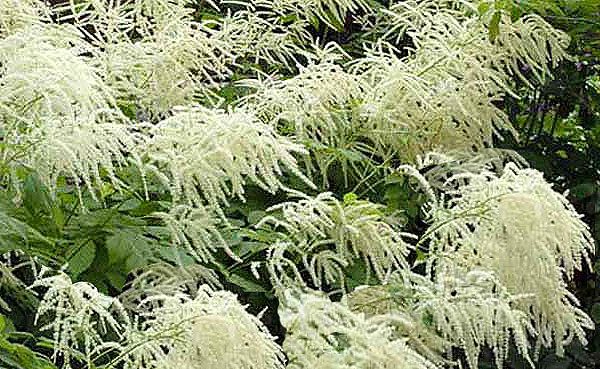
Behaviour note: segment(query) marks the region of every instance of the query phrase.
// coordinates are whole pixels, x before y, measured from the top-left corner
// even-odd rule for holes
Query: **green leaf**
[[[598,186],[594,183],[583,183],[572,187],[569,191],[571,195],[577,199],[583,199],[589,197],[593,195],[597,192]]]
[[[269,244],[261,242],[248,241],[244,241],[239,243],[239,244],[232,248],[234,252],[238,256],[243,259],[253,255],[266,249],[269,248]]]
[[[9,334],[15,332],[15,328],[13,322],[6,316],[2,314],[0,314],[0,335],[3,334]]]
[[[355,259],[350,265],[345,268],[344,272],[347,277],[346,284],[349,289],[353,289],[361,285],[369,284],[369,280],[367,271],[368,267],[365,263],[363,259]]]
[[[242,288],[246,292],[259,292],[263,293],[268,292],[264,287],[252,281],[237,274],[231,274],[226,278],[229,282],[238,286]]]
[[[127,211],[138,208],[142,203],[143,202],[136,198],[130,198],[122,203],[118,208],[118,210],[123,211]]]
[[[186,251],[181,249],[177,247],[170,246],[168,247],[162,247],[158,249],[159,255],[166,261],[171,262],[176,265],[183,267],[194,264],[196,263],[194,259],[190,255],[186,253]]]
[[[26,209],[32,216],[36,216],[41,212],[50,212],[53,204],[48,188],[43,184],[38,174],[34,172],[32,172],[25,178],[23,188],[23,204]]]
[[[480,16],[484,16],[489,11],[490,7],[490,3],[486,2],[483,2],[479,4],[478,9],[478,13]]]
[[[117,271],[111,271],[113,270],[106,272],[106,278],[111,286],[120,292],[125,284],[127,275],[121,272]]]
[[[345,194],[343,198],[343,204],[346,205],[350,205],[354,203],[358,200],[358,196],[355,193],[351,192],[346,194]]]
[[[128,226],[142,226],[146,224],[144,220],[123,214],[119,213],[119,211],[115,209],[101,209],[93,211],[87,212],[79,215],[71,222],[70,227],[79,230],[79,231],[92,229],[92,233],[96,233],[98,229],[122,228]]]
[[[149,263],[149,258],[143,255],[139,255],[135,253],[134,253],[128,257],[126,261],[125,266],[126,270],[129,271],[145,266]]]
[[[488,27],[489,37],[490,42],[494,42],[499,34],[499,28],[501,17],[501,13],[500,11],[496,11],[492,17],[492,18]]]
[[[152,256],[153,245],[151,240],[138,232],[127,230],[115,230],[112,235],[107,238],[105,245],[108,255],[108,264],[111,265],[122,263],[126,273],[139,267],[144,266],[149,263],[149,260]]]
[[[170,240],[171,234],[171,233],[167,227],[163,226],[147,226],[143,228],[144,235],[145,234],[155,238],[163,241],[167,241]]]
[[[57,369],[47,358],[41,356],[40,354],[21,344],[12,343],[4,339],[0,339],[0,368],[21,369]]]
[[[600,324],[600,303],[596,303],[592,306],[590,314],[592,319],[593,319],[596,324]]]
[[[262,218],[263,218],[268,214],[264,211],[260,210],[254,210],[256,211],[251,211],[248,215],[247,219],[249,224],[252,225],[258,224]]]
[[[81,247],[75,253],[69,260],[69,269],[73,278],[76,279],[77,276],[88,269],[92,263],[95,257],[96,253],[96,246],[92,240],[89,240]]]
[[[417,249],[416,250],[417,258],[415,259],[421,261],[427,259],[428,255],[427,253],[422,251],[423,250]]]
[[[107,238],[105,242],[105,246],[107,250],[108,256],[108,260],[109,264],[112,264],[126,260],[130,256],[132,252],[132,248],[130,246],[131,243],[135,242],[135,236],[126,231],[117,231]]]
[[[511,20],[512,22],[516,22],[523,14],[522,8],[518,6],[514,5],[510,7]]]

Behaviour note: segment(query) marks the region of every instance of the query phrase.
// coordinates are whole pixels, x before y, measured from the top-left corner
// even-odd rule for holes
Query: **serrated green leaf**
[[[109,264],[114,264],[114,263],[126,260],[132,253],[132,248],[129,246],[134,238],[129,232],[125,231],[117,231],[107,238],[105,242],[105,246],[108,254],[108,260]]]
[[[269,244],[261,242],[247,241],[242,242],[233,249],[236,255],[242,258],[248,257],[249,255],[253,255],[268,248]]]
[[[131,254],[127,259],[125,263],[125,268],[129,271],[134,270],[138,268],[143,267],[149,264],[149,260],[146,256],[135,254]]]
[[[116,290],[120,292],[125,284],[127,275],[121,272],[117,271],[111,271],[113,270],[106,272],[106,278],[112,287],[116,289]]]
[[[122,263],[125,272],[147,265],[150,261],[152,254],[152,249],[153,245],[150,239],[137,232],[126,230],[116,230],[106,240],[105,246],[108,254],[108,262],[110,265]]]
[[[24,179],[23,192],[23,205],[28,212],[33,216],[37,215],[41,212],[50,212],[52,205],[52,201],[48,189],[42,182],[38,174],[36,173],[31,173]]]
[[[0,338],[0,368],[21,369],[57,369],[47,358],[41,356],[40,354],[21,344],[13,343]]]
[[[262,286],[256,283],[237,274],[231,274],[226,278],[229,282],[238,286],[242,288],[246,292],[260,292],[264,293],[268,291]]]
[[[167,227],[163,226],[145,226],[147,227],[143,227],[143,233],[156,238],[160,240],[168,241],[169,240],[171,236],[171,232],[170,231]]]
[[[368,268],[362,259],[355,259],[349,266],[345,268],[344,272],[348,277],[346,281],[346,284],[349,289],[353,289],[358,286],[368,284],[368,274],[367,272]]]
[[[96,252],[96,247],[95,243],[91,239],[78,249],[72,257],[68,260],[69,264],[69,270],[71,274],[74,279],[83,272],[87,270],[90,266],[95,258]]]
[[[117,209],[100,209],[99,210],[91,211],[77,216],[70,224],[71,227],[80,229],[82,228],[87,229],[91,228],[95,230],[99,229],[122,228],[126,226],[143,226],[146,224],[144,220],[140,219],[120,213]]]
[[[176,265],[184,267],[189,265],[196,264],[195,260],[183,250],[176,247],[171,246],[167,247],[163,247],[159,248],[158,252],[160,256],[166,261],[170,262]]]

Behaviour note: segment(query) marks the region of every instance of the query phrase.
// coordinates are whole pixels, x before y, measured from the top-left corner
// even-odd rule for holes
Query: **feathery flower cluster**
[[[333,302],[325,296],[313,292],[296,295],[289,293],[285,295],[285,305],[279,309],[282,323],[288,331],[283,346],[290,362],[287,367],[291,369],[306,369],[310,368],[327,369],[331,368],[342,369],[382,369],[386,368],[413,369],[437,369],[436,365],[407,346],[403,339],[394,336],[394,328],[376,319],[368,318],[362,313],[353,312],[344,302]]]
[[[245,57],[257,63],[264,61],[271,63],[288,65],[288,60],[295,60],[295,54],[302,54],[311,58],[310,53],[304,52],[297,42],[310,36],[300,34],[301,28],[295,31],[264,19],[249,8],[227,13],[219,20],[195,20],[189,5],[192,1],[148,0],[118,1],[108,6],[101,2],[87,0],[77,4],[71,3],[60,8],[75,15],[69,15],[91,40],[95,48],[92,62],[100,69],[105,81],[119,93],[119,98],[127,102],[134,101],[139,107],[156,116],[168,112],[173,106],[191,104],[199,94],[215,99],[211,91],[233,75],[234,69]],[[96,30],[93,34],[86,31],[91,25]],[[208,1],[214,8],[218,9],[214,2]]]
[[[220,367],[228,369],[240,368],[244,369],[265,368],[274,369],[283,368],[283,355],[281,349],[258,318],[247,312],[244,306],[240,304],[234,294],[224,291],[214,291],[205,284],[197,290],[194,298],[181,294],[152,296],[140,302],[139,307],[143,309],[145,304],[155,304],[156,307],[141,315],[140,321],[135,328],[129,331],[119,357],[125,368],[165,368],[206,369]]]
[[[371,9],[370,4],[364,0],[250,0],[258,8],[264,8],[275,17],[286,16],[294,16],[294,22],[299,24],[300,26],[305,27],[309,24],[318,24],[318,21],[322,21],[330,27],[334,29],[342,29],[348,13],[356,13],[360,11],[367,11]]]
[[[223,285],[220,282],[216,273],[211,269],[198,264],[193,264],[185,266],[181,265],[174,266],[166,263],[156,263],[136,270],[132,281],[127,284],[123,292],[119,295],[119,299],[126,308],[130,310],[135,310],[139,313],[150,311],[155,308],[160,307],[159,300],[154,304],[144,303],[144,308],[149,310],[144,310],[140,308],[142,301],[152,296],[174,296],[184,291],[191,296],[195,296],[200,286],[207,285],[214,289],[222,289]]]
[[[452,364],[452,349],[462,349],[470,368],[476,368],[483,346],[491,348],[500,369],[512,339],[525,360],[531,362],[529,338],[535,341],[534,359],[541,346],[555,346],[559,355],[574,338],[585,344],[584,329],[594,326],[565,285],[594,251],[590,232],[563,195],[555,193],[540,173],[508,164],[500,176],[481,169],[491,162],[484,153],[501,130],[515,133],[507,116],[493,104],[510,91],[509,80],[523,77],[517,63],[526,62],[540,82],[565,55],[569,38],[534,15],[514,21],[503,14],[497,38],[491,42],[485,29],[493,13],[478,15],[476,4],[465,0],[397,1],[375,17],[380,40],[363,45],[363,56],[345,64],[346,53],[337,45],[320,46],[307,29],[321,22],[340,30],[348,20],[347,14],[373,11],[366,0],[267,0],[207,2],[211,7],[230,6],[219,19],[198,18],[189,6],[192,0],[72,0],[53,10],[54,24],[49,9],[39,1],[0,0],[0,160],[13,171],[20,166],[33,167],[52,190],[60,176],[74,179],[80,195],[85,187],[93,194],[107,177],[119,189],[118,167],[135,164],[142,174],[150,173],[171,192],[172,208],[155,214],[171,233],[173,246],[192,256],[200,264],[179,269],[163,265],[146,266],[119,298],[104,295],[88,282],[73,283],[65,273],[37,278],[30,288],[44,292],[35,320],[54,337],[53,359],[69,369],[76,363],[128,369],[283,368],[286,354],[291,368],[432,369]],[[241,263],[219,231],[229,224],[223,209],[233,197],[245,201],[245,188],[250,182],[271,193],[287,191],[301,199],[275,205],[256,227],[267,227],[277,239],[255,265],[265,265],[280,304],[280,318],[287,331],[282,351],[258,317],[251,315],[232,293],[212,289],[221,286],[215,273],[199,265],[215,262],[219,249]],[[425,276],[410,273],[408,236],[387,222],[380,204],[355,200],[340,202],[328,191],[311,197],[286,187],[288,176],[295,176],[314,189],[312,174],[319,171],[326,191],[329,167],[347,154],[376,164],[392,159],[435,168],[424,174],[409,164],[400,168],[423,184],[429,202],[425,208],[430,226],[416,247],[427,246]],[[250,62],[300,70],[296,77],[258,79],[256,70],[241,85],[256,90],[225,109],[217,109],[215,90],[246,72]],[[347,295],[345,268],[360,260],[381,285],[362,287]],[[7,236],[27,239],[32,231],[0,211],[0,225],[8,225]],[[308,285],[324,290],[340,286],[345,297],[336,303],[319,293],[299,292]],[[413,40],[414,49],[399,51],[383,40],[407,35]],[[121,111],[133,107],[151,116],[141,124]],[[500,168],[503,156],[493,154],[492,164]],[[306,161],[302,170],[297,163],[299,155]],[[206,100],[212,107],[193,105]],[[0,277],[8,275],[0,262]],[[435,150],[449,155],[425,154]],[[456,161],[452,152],[463,153]]]
[[[386,285],[359,286],[355,290],[343,297],[342,301],[354,312],[363,313],[368,318],[388,325],[394,329],[393,336],[401,339],[412,349],[435,364],[439,367],[454,366],[456,363],[443,356],[448,356],[455,342],[443,338],[434,328],[432,316],[426,309],[418,310],[416,306],[415,287],[420,282],[418,278],[406,278],[400,276],[408,274],[405,272],[393,274]]]
[[[303,147],[277,134],[272,127],[262,122],[250,113],[242,110],[226,111],[196,107],[184,107],[172,116],[153,126],[149,133],[152,138],[148,140],[144,153],[150,159],[146,169],[153,171],[170,189],[175,201],[182,201],[199,207],[206,202],[218,209],[231,197],[244,198],[244,186],[248,179],[265,190],[272,193],[284,187],[279,177],[284,176],[284,168],[309,184],[311,184],[298,168],[293,153],[305,153]]]
[[[410,247],[402,238],[405,234],[401,233],[384,221],[381,206],[365,201],[356,201],[346,204],[341,203],[330,193],[322,193],[314,197],[299,195],[303,198],[295,202],[287,202],[273,206],[269,211],[281,210],[281,220],[271,215],[263,218],[257,227],[270,223],[276,226],[282,226],[288,233],[292,243],[279,242],[273,245],[271,259],[267,262],[272,265],[272,278],[279,281],[286,275],[282,273],[284,266],[296,264],[285,258],[302,256],[304,265],[309,272],[313,283],[317,286],[321,286],[323,282],[330,283],[337,281],[343,284],[342,268],[353,263],[355,259],[362,258],[369,272],[373,272],[380,281],[385,281],[391,272],[409,266],[406,260]]]
[[[519,169],[513,164],[508,164],[500,177],[490,172],[458,175],[450,179],[467,178],[469,183],[455,191],[454,197],[446,203],[432,201],[429,213],[431,227],[426,236],[432,256],[426,262],[438,273],[451,275],[463,273],[474,266],[493,272],[503,287],[513,295],[528,294],[526,298],[519,299],[514,305],[527,314],[532,323],[537,351],[542,345],[549,347],[554,345],[558,354],[562,354],[565,346],[575,337],[582,343],[586,343],[584,328],[593,329],[593,322],[578,306],[578,301],[567,289],[564,279],[571,279],[575,270],[581,270],[583,261],[589,262],[589,257],[594,251],[592,238],[587,227],[564,196],[552,190],[551,185],[544,180],[542,173],[529,169]]]
[[[533,331],[527,315],[513,306],[515,301],[527,297],[511,295],[500,283],[494,274],[478,268],[473,268],[464,274],[456,276],[440,274],[433,281],[423,276],[407,271],[396,273],[385,286],[363,286],[347,296],[348,303],[354,311],[364,312],[377,319],[395,327],[397,336],[404,337],[409,346],[438,365],[451,364],[442,356],[451,357],[451,347],[463,348],[469,368],[477,368],[479,355],[483,346],[491,348],[494,354],[498,368],[502,368],[503,360],[507,357],[509,341],[513,338],[518,351],[530,364],[528,334]]]
[[[295,140],[306,145],[314,158],[305,157],[305,167],[310,176],[313,170],[313,160],[315,161],[325,183],[327,183],[327,169],[331,163],[331,150],[344,150],[350,146],[360,127],[353,118],[356,114],[355,102],[363,95],[363,84],[359,77],[348,73],[335,63],[335,54],[330,56],[333,60],[301,67],[299,73],[290,79],[282,80],[266,80],[261,83],[254,81],[246,82],[246,86],[257,88],[257,92],[245,99],[246,108],[255,110],[260,118],[275,126],[279,125],[284,127],[282,131],[293,132]],[[335,53],[333,49],[327,53]]]
[[[194,208],[184,205],[173,206],[169,213],[159,212],[153,213],[153,216],[159,217],[163,221],[170,232],[173,245],[184,248],[200,263],[206,263],[214,260],[213,255],[217,248],[221,248],[234,259],[238,260],[222,237],[217,227],[219,221],[205,207],[198,207]]]
[[[106,348],[104,337],[110,334],[122,337],[123,333],[131,324],[129,317],[118,299],[107,296],[99,292],[93,285],[86,282],[73,283],[67,275],[62,272],[56,275],[37,279],[29,288],[41,287],[48,288],[40,303],[35,320],[43,322],[42,331],[53,331],[54,348],[53,359],[55,360],[59,357],[64,363],[63,368],[71,369],[72,359],[84,361],[89,367],[92,362],[92,358]],[[82,358],[78,353],[82,354]]]
[[[114,354],[109,367],[120,364],[126,369],[179,367],[192,369],[227,368],[283,368],[283,355],[281,349],[257,317],[248,313],[232,293],[224,291],[214,291],[206,284],[196,289],[192,296],[183,292],[182,288],[171,289],[158,286],[162,282],[173,282],[167,279],[155,280],[150,293],[126,310],[119,300],[99,293],[93,285],[83,282],[73,283],[63,272],[54,276],[40,278],[29,288],[47,288],[35,319],[44,323],[41,330],[52,331],[55,344],[53,359],[61,359],[64,369],[71,369],[76,361],[83,362],[90,367],[93,360],[108,353]],[[169,294],[155,293],[168,290]]]
[[[24,26],[33,23],[41,23],[40,20],[46,18],[49,14],[49,10],[43,2],[39,0],[0,0],[0,37],[4,37],[18,30]]]
[[[119,98],[129,103],[133,102],[147,111],[156,115],[167,112],[173,106],[191,103],[193,95],[203,91],[217,79],[223,78],[231,73],[226,63],[231,57],[230,46],[219,40],[211,37],[212,30],[207,25],[192,21],[191,10],[185,6],[188,1],[150,0],[136,0],[134,1],[119,1],[109,6],[103,2],[85,1],[80,4],[71,3],[63,6],[74,20],[79,29],[86,33],[94,46],[92,63],[97,66],[105,81],[118,92]],[[96,30],[93,34],[85,30],[91,27]],[[134,32],[136,37],[129,37]]]
[[[419,278],[421,283],[414,286],[415,312],[431,317],[437,331],[444,338],[450,341],[457,347],[461,347],[464,351],[470,368],[477,368],[479,355],[482,347],[486,346],[492,349],[498,368],[502,368],[504,360],[508,353],[508,344],[513,337],[517,350],[527,362],[532,363],[528,353],[528,334],[533,332],[527,314],[514,307],[514,301],[519,300],[522,296],[513,296],[501,285],[499,280],[493,274],[473,267],[467,274],[456,277],[440,274],[433,283],[423,278]]]
[[[64,27],[45,27],[29,25],[0,40],[0,83],[3,87],[3,93],[0,97],[0,118],[3,122],[4,145],[0,151],[3,160],[13,168],[17,166],[28,166],[36,169],[46,184],[54,188],[57,178],[62,175],[74,178],[81,197],[81,183],[89,188],[93,196],[95,186],[102,182],[99,169],[106,170],[111,181],[117,186],[119,182],[115,175],[115,168],[126,163],[126,152],[135,158],[136,147],[144,139],[133,133],[122,113],[116,108],[113,93],[97,72],[82,54],[88,48],[75,29]]]

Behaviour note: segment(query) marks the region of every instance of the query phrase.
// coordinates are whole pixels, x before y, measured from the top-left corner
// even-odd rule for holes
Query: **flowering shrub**
[[[535,80],[542,81],[566,54],[569,38],[537,16],[510,17],[508,2],[453,0],[392,1],[387,5],[362,0],[208,1],[176,0],[75,0],[54,2],[0,0],[0,179],[3,191],[0,201],[0,290],[10,292],[0,300],[0,361],[21,369],[17,350],[36,356],[35,367],[126,369],[181,368],[476,368],[488,350],[500,369],[514,352],[532,368],[542,349],[553,349],[560,357],[574,340],[586,346],[586,331],[595,327],[568,287],[576,272],[590,266],[595,247],[589,230],[569,202],[516,154],[493,149],[495,141],[516,133],[508,116],[496,104],[506,94],[517,96],[511,85],[515,77],[528,83],[519,66],[526,62]],[[360,46],[351,47],[316,37],[360,26]],[[30,331],[39,348],[16,343],[16,328]],[[28,310],[36,315],[33,322],[21,321],[14,312]]]

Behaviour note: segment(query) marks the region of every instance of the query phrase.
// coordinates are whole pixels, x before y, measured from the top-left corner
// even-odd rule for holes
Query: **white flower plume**
[[[13,33],[26,26],[34,24],[40,24],[44,21],[48,21],[49,10],[45,3],[40,0],[0,0],[0,38]]]
[[[311,184],[298,168],[293,153],[306,153],[302,146],[294,143],[276,133],[272,127],[263,123],[248,112],[239,110],[228,112],[197,107],[199,108],[183,108],[171,117],[156,124],[149,132],[151,137],[144,152],[150,160],[148,167],[158,174],[170,189],[175,201],[182,201],[200,206],[206,202],[218,209],[224,204],[228,204],[227,197],[233,197],[244,199],[244,185],[249,181],[272,193],[285,187],[281,181],[285,169],[304,180],[307,184]],[[160,173],[165,171],[169,176]]]
[[[53,188],[58,177],[62,175],[73,179],[80,194],[82,185],[88,187],[93,196],[98,185],[103,182],[99,170],[104,169],[113,183],[118,186],[119,182],[115,174],[116,168],[127,163],[126,155],[136,159],[136,147],[144,138],[133,132],[131,124],[116,107],[113,91],[107,86],[87,58],[82,55],[89,47],[71,27],[40,27],[31,25],[0,40],[0,83],[3,87],[3,93],[0,97],[0,119],[6,145],[0,149],[2,159],[8,167],[27,166],[37,170],[46,184]]]
[[[575,337],[582,343],[586,342],[584,328],[593,329],[593,322],[578,306],[578,300],[568,291],[564,278],[571,279],[575,270],[580,270],[584,261],[590,263],[589,257],[594,251],[593,241],[587,226],[564,196],[552,190],[551,185],[544,180],[542,173],[529,169],[520,169],[509,163],[500,177],[486,172],[480,174],[460,175],[456,178],[468,178],[469,184],[459,188],[447,204],[432,202],[429,213],[431,226],[424,239],[429,241],[431,256],[427,262],[437,273],[446,274],[461,273],[474,265],[493,272],[504,287],[513,295],[529,294],[514,305],[529,315],[535,331],[536,349],[554,344],[558,355],[562,354],[565,346]]]
[[[283,355],[281,349],[258,318],[247,312],[245,307],[239,303],[235,295],[225,291],[214,291],[205,285],[198,289],[195,299],[180,294],[173,296],[151,296],[150,301],[159,301],[158,307],[145,314],[145,319],[138,329],[131,331],[121,357],[125,368],[140,368],[155,369],[167,368],[202,369],[222,368],[227,369],[252,369],[256,368],[283,369]]]
[[[107,296],[99,292],[92,284],[85,282],[72,283],[71,279],[64,273],[38,279],[29,288],[44,287],[48,289],[43,296],[34,320],[47,322],[40,329],[44,331],[51,331],[53,335],[54,349],[52,358],[56,361],[60,358],[63,363],[62,368],[71,369],[72,360],[83,360],[89,367],[101,348],[111,344],[104,338],[112,334],[122,338],[130,326],[131,322],[127,313],[118,299]],[[83,358],[76,353],[83,353]]]
[[[513,339],[519,354],[530,364],[528,334],[533,330],[527,314],[516,307],[515,302],[527,296],[512,296],[500,283],[494,274],[478,268],[473,268],[458,276],[438,275],[433,282],[428,278],[409,271],[403,271],[395,274],[385,286],[363,286],[345,297],[353,310],[367,313],[373,319],[385,322],[396,329],[395,334],[400,337],[404,337],[409,346],[429,359],[444,366],[457,364],[450,362],[453,347],[463,349],[469,368],[477,368],[479,356],[482,350],[486,346],[492,350],[498,368],[502,368],[508,353],[509,343]]]
[[[327,369],[331,368],[342,369],[382,369],[386,368],[413,369],[436,369],[436,365],[407,346],[403,339],[394,337],[394,328],[377,320],[366,318],[364,314],[353,312],[344,302],[333,302],[325,296],[313,292],[296,295],[286,294],[283,304],[279,310],[282,322],[288,331],[283,346],[290,361],[287,367],[291,369]]]
[[[336,281],[343,282],[342,268],[353,263],[355,259],[362,258],[369,272],[373,272],[380,281],[384,281],[391,272],[408,265],[406,259],[411,246],[402,239],[405,235],[384,221],[381,206],[365,201],[356,201],[346,204],[340,202],[330,193],[322,193],[313,198],[303,194],[301,199],[295,202],[287,202],[271,207],[269,211],[281,210],[281,219],[271,216],[265,217],[256,227],[269,223],[277,226],[281,226],[289,233],[292,243],[277,243],[273,245],[272,256],[279,255],[279,257],[270,259],[268,263],[274,264],[281,263],[289,265],[289,257],[302,258],[304,265],[309,272],[313,283],[320,287],[324,281],[328,283]],[[283,276],[277,273],[272,277],[278,280]],[[281,270],[276,266],[274,270]]]
[[[225,253],[234,259],[240,261],[240,260],[231,250],[226,242],[222,237],[217,227],[220,221],[216,216],[207,209],[203,207],[197,207],[193,208],[185,205],[177,205],[171,209],[168,213],[160,212],[155,212],[152,215],[160,218],[166,225],[171,234],[172,244],[178,247],[183,247],[200,263],[207,263],[215,260],[213,254],[219,249],[223,249]]]

